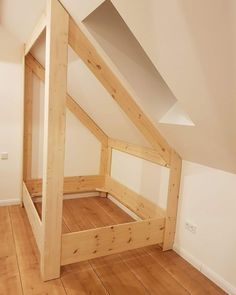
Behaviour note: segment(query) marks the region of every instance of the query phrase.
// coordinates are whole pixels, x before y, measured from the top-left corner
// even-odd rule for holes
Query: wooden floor
[[[0,249],[0,294],[13,295],[22,294],[80,294],[113,294],[121,295],[156,294],[197,294],[201,295],[208,294],[226,294],[216,286],[173,251],[162,252],[158,246],[148,247],[106,257],[62,267],[61,278],[44,283],[40,280],[38,253],[28,220],[24,209],[19,206],[10,207],[0,207],[0,234],[1,238]],[[104,198],[88,198],[64,201],[63,224],[63,232],[77,231],[102,226],[132,221],[130,217],[110,201]],[[40,212],[40,205],[36,206]]]

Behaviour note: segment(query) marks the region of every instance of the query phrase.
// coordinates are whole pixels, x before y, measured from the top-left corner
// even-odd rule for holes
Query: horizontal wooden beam
[[[93,229],[77,232],[65,234],[62,235],[62,249],[61,264],[64,265],[81,261],[91,259],[125,251],[156,244],[162,243],[164,230],[164,218],[153,219],[140,221],[116,225]]]
[[[72,194],[76,193],[89,192],[96,191],[96,189],[104,187],[104,183],[105,179],[104,176],[100,175],[90,175],[88,176],[81,176],[65,177],[64,180],[64,194]],[[41,196],[42,192],[42,179],[31,179],[33,180],[28,180],[26,183],[29,191],[32,196],[32,197]]]
[[[28,41],[26,42],[25,47],[25,55],[27,55],[37,40],[40,35],[46,27],[46,15],[47,14],[43,13],[39,20],[30,37]]]
[[[94,121],[79,105],[69,94],[67,94],[66,103],[67,108],[79,119],[84,126],[90,130],[90,131],[102,144],[107,145],[108,141],[108,137],[105,133]],[[41,81],[45,81],[45,71],[43,66],[30,54],[29,53],[26,57],[26,64]]]
[[[125,142],[117,139],[113,139],[109,138],[108,145],[112,148],[129,154],[143,159],[154,163],[165,167],[169,167],[169,166],[155,149],[144,147],[130,143]]]
[[[24,207],[26,211],[29,221],[31,225],[32,230],[39,250],[41,253],[42,239],[42,223],[39,216],[37,211],[32,200],[29,192],[27,188],[25,183],[23,183],[23,201]]]
[[[126,207],[136,214],[138,216],[143,219],[147,219],[159,217],[164,217],[165,215],[165,210],[164,210],[149,200],[133,191],[117,181],[108,176],[106,176],[105,181],[105,185],[104,190],[114,197],[116,199]]]
[[[147,140],[158,152],[168,165],[170,161],[171,148],[152,122],[144,113],[123,85],[97,51],[90,41],[74,21],[70,17],[69,28],[69,44],[72,48],[84,62],[114,99],[129,118],[134,123],[137,128]]]

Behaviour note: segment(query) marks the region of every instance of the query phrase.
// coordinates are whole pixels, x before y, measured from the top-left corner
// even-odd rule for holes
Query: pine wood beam
[[[41,262],[41,272],[43,280],[46,281],[60,277],[60,268],[62,221],[63,189],[64,171],[65,135],[65,122],[67,78],[68,42],[68,28],[69,16],[58,0],[48,0],[47,11],[46,49],[45,95],[45,111],[44,134],[43,178],[42,209],[42,239]]]
[[[26,42],[25,47],[25,55],[29,54],[28,53],[31,49],[37,40],[41,33],[42,33],[46,26],[46,15],[47,14],[43,13],[39,20],[30,37],[28,41]]]
[[[129,154],[143,159],[154,163],[165,167],[169,167],[169,166],[155,149],[144,147],[130,143],[125,142],[117,139],[112,139],[110,137],[108,143],[111,148],[124,152]]]
[[[105,133],[95,122],[80,106],[71,96],[67,93],[66,103],[67,107],[81,122],[85,127],[89,129],[92,134],[103,144],[101,145],[107,145],[108,140],[108,136]],[[45,70],[43,66],[30,54],[29,53],[26,57],[26,65],[31,68],[34,73],[40,80],[44,82],[45,80]]]
[[[181,176],[182,160],[180,156],[173,150],[172,149],[170,168],[169,184],[168,193],[167,203],[166,216],[166,222],[164,238],[163,246],[163,250],[168,250],[173,248],[174,241],[175,235],[176,224],[177,214],[178,204]]]
[[[86,260],[104,256],[129,250],[160,243],[163,241],[164,223],[164,218],[154,218],[156,219],[145,220],[121,224],[99,228],[65,234],[62,235],[62,265],[73,263]]]
[[[158,152],[168,165],[170,161],[170,157],[171,149],[169,145],[156,128],[154,124],[150,120],[144,113],[132,97],[96,50],[89,40],[74,21],[70,17],[69,26],[69,44],[107,90],[113,98],[147,140]]]
[[[63,193],[66,194],[70,194],[86,192],[93,192],[100,188],[104,187],[105,178],[101,175],[89,175],[87,176],[76,176],[66,177],[64,178]],[[32,197],[42,196],[42,179],[32,179],[28,181],[26,181],[26,183],[27,187]]]
[[[122,204],[133,212],[138,216],[143,219],[148,219],[158,217],[164,217],[165,215],[165,210],[164,210],[154,203],[146,198],[130,189],[109,176],[106,176],[105,180],[105,184],[104,191],[107,192],[120,202]]]
[[[31,178],[32,158],[32,103],[33,89],[32,91],[33,83],[33,74],[31,69],[26,65],[24,67],[24,121],[23,142],[23,181],[25,181]]]

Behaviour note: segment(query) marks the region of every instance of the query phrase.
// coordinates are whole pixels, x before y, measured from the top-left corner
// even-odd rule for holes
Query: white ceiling
[[[167,139],[185,159],[232,172],[236,173],[236,85],[235,81],[236,71],[235,53],[236,45],[236,5],[235,0],[200,0],[196,1],[190,0],[147,0],[143,1],[131,0],[112,0],[112,2],[174,95],[196,126],[181,126],[170,124],[157,124],[159,129]],[[42,12],[45,4],[45,0],[2,0],[0,4],[0,23],[10,32],[18,38],[21,42],[25,42]],[[103,2],[102,0],[79,1],[63,0],[63,4],[72,15],[78,23]],[[127,128],[127,137],[133,132]],[[142,105],[142,101],[138,102]]]

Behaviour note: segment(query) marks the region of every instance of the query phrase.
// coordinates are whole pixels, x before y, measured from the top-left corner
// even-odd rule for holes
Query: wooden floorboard
[[[225,293],[173,251],[163,252],[158,246],[154,246],[99,258],[62,267],[60,279],[44,283],[41,281],[39,269],[39,257],[37,247],[24,209],[19,206],[0,207],[0,230],[3,243],[0,244],[0,294],[28,294],[99,294],[120,294],[167,294],[192,294],[197,295],[212,294],[216,295]],[[120,223],[133,222],[132,218],[106,198],[93,197],[80,199],[68,200],[64,201],[62,231],[65,233]],[[36,207],[41,216],[41,204],[37,202]]]
[[[0,207],[0,234],[1,238],[0,247],[0,294],[23,294],[18,266],[17,257],[15,250],[15,246],[14,239],[12,232],[11,221],[10,219],[8,207]]]

